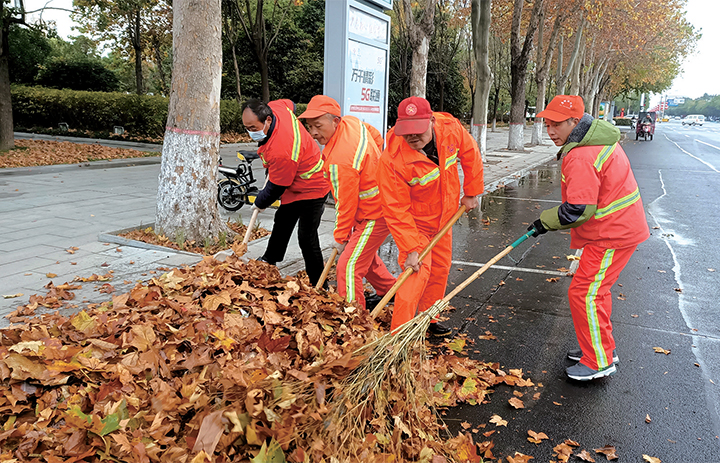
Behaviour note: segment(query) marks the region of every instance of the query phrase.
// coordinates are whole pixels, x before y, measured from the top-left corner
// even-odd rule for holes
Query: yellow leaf
[[[46,277],[49,278],[53,278],[57,277],[57,274],[53,273],[46,273]]]
[[[15,293],[17,294],[3,295],[3,298],[8,299],[13,298],[20,297],[24,295],[23,293]]]
[[[649,463],[661,463],[661,460],[658,458],[652,457],[645,454],[643,454],[643,460]]]
[[[462,338],[455,338],[455,339],[447,344],[447,347],[456,352],[461,353],[464,348],[466,344],[466,340]]]
[[[71,318],[71,323],[78,331],[85,332],[91,331],[95,326],[95,320],[91,317],[83,310]]]
[[[22,354],[23,350],[28,350],[36,354],[39,354],[40,349],[43,345],[43,341],[25,341],[16,344],[8,348],[8,350],[14,351],[18,353]]]

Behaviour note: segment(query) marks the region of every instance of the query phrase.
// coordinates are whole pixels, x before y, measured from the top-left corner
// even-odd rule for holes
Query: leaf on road
[[[643,454],[643,460],[649,463],[661,463],[661,460],[658,458],[649,456],[645,454]]]
[[[3,295],[3,298],[8,299],[20,297],[24,295],[23,293],[17,293],[15,294]]]
[[[503,426],[507,427],[508,422],[507,421],[502,419],[499,415],[493,415],[489,421],[489,422],[494,424],[497,426]]]
[[[516,409],[520,409],[525,408],[524,403],[519,398],[515,397],[512,398],[508,400],[508,401],[510,405]]]
[[[575,455],[578,458],[584,461],[590,462],[591,463],[595,463],[595,460],[590,453],[583,449],[582,451]]]
[[[646,423],[650,423],[652,421],[649,415],[650,414],[646,414],[645,421]]]
[[[546,281],[548,282],[555,283],[553,282],[558,282],[559,280],[559,278],[557,277],[550,277],[552,278],[547,278]]]
[[[582,258],[580,256],[572,255],[566,255],[566,259],[569,261],[578,261]]]
[[[541,443],[543,439],[549,439],[547,435],[543,432],[537,433],[531,430],[528,430],[528,434],[529,436],[527,439],[529,442],[537,444]]]
[[[618,457],[616,453],[616,448],[613,446],[609,446],[609,445],[604,447],[595,449],[593,450],[597,453],[604,454],[608,461],[609,460],[614,460],[618,459]]]
[[[53,278],[57,277],[57,274],[53,273],[46,273],[46,277],[49,278]]]
[[[653,347],[654,352],[659,353],[666,354],[664,355],[668,355],[672,352],[669,350],[664,349],[661,347]]]
[[[465,339],[457,337],[456,338],[451,341],[452,342],[447,343],[447,347],[452,350],[459,353],[462,352],[465,347],[466,343],[466,339]]]
[[[514,452],[516,453],[512,456],[507,456],[507,459],[508,463],[527,463],[532,459],[534,459],[534,457],[520,453],[521,452]]]
[[[553,448],[554,456],[561,462],[568,462],[570,457],[573,453],[573,449],[568,445],[567,442],[559,444]]]

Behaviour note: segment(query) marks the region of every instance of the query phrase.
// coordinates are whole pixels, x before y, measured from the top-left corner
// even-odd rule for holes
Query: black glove
[[[534,232],[532,236],[536,237],[547,232],[548,231],[543,225],[541,220],[537,218],[537,220],[533,222],[533,224],[529,226],[527,230],[529,231],[534,230]]]

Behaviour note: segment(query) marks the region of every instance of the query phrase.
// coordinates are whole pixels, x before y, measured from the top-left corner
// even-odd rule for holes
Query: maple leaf
[[[520,409],[524,408],[524,403],[520,399],[516,397],[511,397],[508,401],[510,405],[516,409]]]
[[[648,456],[650,455],[643,454],[642,456],[644,461],[648,462],[649,463],[661,463],[661,461],[659,458]]]
[[[578,458],[584,461],[590,462],[591,463],[595,463],[595,459],[593,458],[592,457],[590,453],[583,449],[582,451],[575,455]]]
[[[213,294],[206,296],[203,302],[203,309],[213,311],[217,310],[220,305],[225,305],[229,306],[232,302],[229,291],[223,291],[218,294]]]
[[[222,422],[222,417],[224,410],[217,410],[204,417],[201,424],[196,441],[192,449],[193,452],[205,451],[208,455],[212,455],[224,431],[224,426]]]
[[[464,420],[461,424],[461,427],[466,430],[472,427],[472,424],[469,423],[465,421]]]
[[[610,445],[601,448],[595,449],[593,450],[597,453],[603,454],[606,456],[607,460],[614,460],[618,459],[618,457],[616,453],[616,448],[613,446],[608,446]]]
[[[507,421],[502,419],[499,415],[493,415],[489,421],[489,422],[494,424],[497,426],[506,426],[507,428]]]
[[[95,328],[96,324],[95,320],[87,314],[87,312],[83,310],[71,318],[71,323],[77,330],[86,334],[90,332]]]
[[[526,439],[531,442],[537,444],[541,443],[543,439],[548,439],[548,436],[544,433],[543,432],[537,433],[531,430],[528,430],[528,435],[531,436]]]
[[[133,338],[129,345],[136,347],[141,353],[146,351],[156,342],[156,336],[153,327],[149,325],[134,325],[131,329],[131,331]]]

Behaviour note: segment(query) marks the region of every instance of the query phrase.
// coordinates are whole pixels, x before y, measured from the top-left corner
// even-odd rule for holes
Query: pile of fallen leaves
[[[504,372],[493,366],[451,354],[425,360],[417,372],[419,383],[434,385],[419,395],[425,401],[408,405],[405,395],[392,388],[392,379],[374,394],[387,394],[393,416],[376,413],[356,418],[365,422],[365,435],[359,439],[336,430],[333,441],[328,439],[330,410],[343,398],[336,388],[362,360],[353,352],[384,333],[367,311],[345,303],[338,294],[315,291],[305,279],[282,278],[275,267],[251,260],[247,264],[234,255],[221,262],[208,257],[195,266],[170,271],[100,305],[69,316],[35,313],[42,308],[57,309],[73,299],[77,284],[49,285],[48,296],[35,296],[8,317],[15,325],[0,331],[0,415],[0,460],[5,461],[89,462],[101,461],[197,463],[209,461],[298,462],[336,462],[340,449],[354,457],[349,461],[479,462],[481,457],[492,458],[492,442],[474,444],[470,433],[444,440],[434,407],[481,403],[493,385],[533,386],[519,371]],[[408,425],[410,413],[423,418],[422,430]]]
[[[80,163],[93,161],[158,156],[160,152],[145,152],[129,149],[114,148],[95,144],[83,144],[67,142],[37,140],[15,139],[16,149],[0,153],[0,168],[37,166]]]
[[[227,220],[226,225],[232,233],[222,236],[216,240],[199,243],[193,240],[186,240],[181,237],[174,240],[162,234],[157,234],[152,227],[147,227],[142,229],[138,229],[123,233],[119,235],[124,238],[134,240],[165,247],[206,255],[213,255],[220,251],[230,249],[233,243],[242,241],[247,230],[247,226],[240,223]],[[261,227],[256,227],[251,234],[250,241],[261,238],[270,234],[270,231]]]

